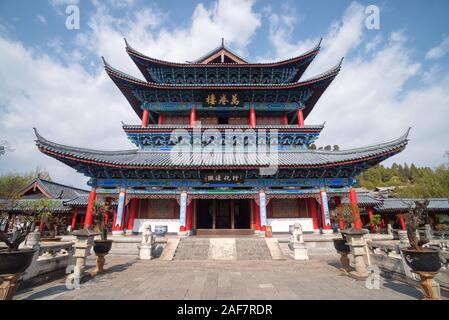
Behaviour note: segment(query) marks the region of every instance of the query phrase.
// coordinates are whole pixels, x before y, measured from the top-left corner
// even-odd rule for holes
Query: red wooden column
[[[114,210],[112,225],[112,229],[113,233],[114,231],[118,231],[120,230],[116,228],[116,222],[115,224],[117,217],[117,209]]]
[[[193,106],[190,111],[190,126],[192,129],[195,125],[196,120],[197,122],[196,110]]]
[[[149,115],[149,111],[148,109],[144,109],[143,111],[142,120],[142,127],[145,128],[148,124]]]
[[[313,222],[313,228],[314,230],[318,230],[319,228],[319,224],[318,213],[317,209],[316,202],[315,198],[311,197],[312,198],[307,198],[307,202],[308,210]]]
[[[130,202],[129,214],[127,226],[127,234],[132,234],[133,231],[135,218],[137,210],[138,203],[138,199],[131,199]]]
[[[41,218],[39,226],[39,230],[41,234],[42,232],[44,227],[44,223],[42,218]]]
[[[106,228],[108,227],[109,221],[109,211],[107,211],[105,212],[104,223]]]
[[[250,107],[250,127],[252,128],[256,128],[256,113],[254,107]]]
[[[329,214],[329,212],[327,194],[325,190],[320,190],[320,194],[319,192],[320,198],[320,203],[322,219],[323,230],[332,230],[331,225],[330,223],[326,223],[326,213]]]
[[[186,231],[191,231],[192,229],[193,220],[194,206],[194,202],[195,201],[191,200],[189,205],[187,206],[186,211]]]
[[[373,215],[373,211],[372,207],[368,207],[368,214],[371,227],[371,232],[374,232],[374,226],[372,225]]]
[[[405,224],[405,220],[401,212],[399,215],[399,220],[401,228],[401,230],[405,230],[406,229]]]
[[[362,225],[358,208],[357,194],[354,188],[350,188],[349,197],[350,195],[350,201],[354,218],[354,226],[357,228],[362,228]]]
[[[298,109],[297,114],[298,125],[301,127],[304,127],[304,120],[303,111],[302,109]]]
[[[260,229],[261,231],[260,218],[260,213],[259,204],[258,206],[255,200],[252,201],[253,207],[253,217],[255,226],[255,230],[259,231]]]
[[[284,125],[288,125],[288,118],[287,114],[284,114],[281,118],[281,124]]]
[[[76,220],[78,208],[75,207],[73,211],[71,226],[72,231],[76,230],[75,229],[76,224]]]
[[[84,222],[84,229],[89,229],[87,228],[93,227],[93,215],[94,205],[96,198],[96,189],[94,188],[92,188],[88,199],[88,203],[87,207],[86,214]]]
[[[340,208],[341,206],[341,199],[342,198],[338,197],[333,198],[335,199],[335,204],[337,208]],[[338,223],[340,230],[341,230],[345,229],[345,225],[344,220],[340,219],[338,222]]]
[[[164,120],[165,120],[164,116],[161,112],[158,117],[158,125],[164,124]]]

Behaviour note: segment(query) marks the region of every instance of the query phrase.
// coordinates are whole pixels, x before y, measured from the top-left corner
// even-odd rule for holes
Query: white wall
[[[154,231],[156,225],[167,225],[168,229],[167,232],[170,233],[178,233],[179,231],[180,224],[179,219],[135,219],[134,224],[133,232],[137,232],[140,233],[144,230],[142,229],[144,221],[149,221],[151,225],[152,231]]]
[[[313,226],[313,222],[312,218],[270,218],[272,219],[267,219],[267,224],[272,227],[272,232],[279,232],[288,233],[289,231],[289,226],[294,224],[295,223],[300,223],[302,227],[303,232],[312,232],[314,231]]]

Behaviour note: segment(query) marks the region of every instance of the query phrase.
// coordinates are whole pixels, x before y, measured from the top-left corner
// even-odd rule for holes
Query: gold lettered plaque
[[[203,101],[205,105],[211,108],[218,107],[240,107],[243,105],[240,100],[239,95],[238,93],[232,92],[221,92],[217,93],[213,92],[209,92],[204,95],[204,97]]]

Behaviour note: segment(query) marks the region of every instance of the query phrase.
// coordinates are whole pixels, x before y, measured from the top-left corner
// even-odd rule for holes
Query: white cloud
[[[352,3],[346,11],[341,21],[334,22],[325,36],[321,51],[306,73],[304,79],[330,68],[342,56],[351,55],[344,62],[340,73],[324,94],[306,121],[308,123],[321,123],[326,120],[326,126],[317,142],[318,145],[337,144],[344,148],[358,147],[374,143],[386,141],[402,134],[408,127],[412,125],[411,140],[405,151],[385,162],[414,162],[420,165],[437,165],[442,163],[444,151],[449,149],[449,136],[446,120],[449,116],[447,88],[449,84],[449,78],[440,78],[417,88],[409,87],[405,90],[407,82],[422,74],[424,79],[431,70],[423,70],[420,63],[412,60],[404,31],[395,31],[383,42],[381,36],[367,37],[364,25],[364,7],[357,3]],[[279,23],[279,19],[274,14],[271,24],[270,40],[276,49],[276,56],[271,59],[292,57],[311,47],[318,40],[313,38],[294,43],[290,42],[291,26],[287,23]],[[363,50],[358,49],[363,45]]]
[[[46,18],[40,14],[37,14],[36,17],[37,21],[39,21],[41,23],[46,24],[47,22]]]
[[[83,56],[65,51],[59,38],[51,39],[47,45],[58,53],[58,57],[63,57],[62,62],[25,46],[18,42],[0,36],[0,50],[2,57],[0,68],[0,113],[0,140],[7,140],[15,151],[0,157],[0,173],[11,171],[26,171],[38,166],[48,169],[55,180],[82,187],[87,179],[67,166],[39,152],[34,143],[33,126],[37,127],[42,135],[53,141],[75,146],[113,150],[133,148],[121,128],[121,121],[128,123],[139,123],[138,119],[129,104],[104,71],[99,55],[103,55],[118,68],[142,77],[126,53],[122,37],[126,36],[135,47],[156,57],[177,60],[195,58],[218,45],[222,36],[234,47],[243,52],[260,24],[259,17],[253,10],[253,1],[240,1],[218,1],[206,9],[202,4],[197,5],[192,15],[191,24],[184,28],[166,29],[162,25],[167,16],[153,7],[139,8],[136,14],[124,11],[122,18],[118,19],[110,15],[108,3],[94,2],[98,11],[89,19],[88,28],[77,37],[77,52],[83,51]],[[98,56],[90,73],[84,69],[80,62],[89,53]],[[56,5],[64,5],[63,1],[57,1]]]
[[[448,36],[444,38],[440,44],[434,47],[427,52],[425,58],[428,59],[437,59],[441,58],[447,54],[448,52],[449,54],[449,36]]]

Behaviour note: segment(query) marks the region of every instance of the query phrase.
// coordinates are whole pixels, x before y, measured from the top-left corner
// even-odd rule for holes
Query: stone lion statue
[[[151,244],[154,242],[153,235],[151,228],[151,225],[149,221],[145,221],[143,225],[142,240],[142,244]]]
[[[291,245],[300,244],[304,243],[302,227],[300,223],[295,223],[293,226],[293,228],[290,237],[290,243]]]

